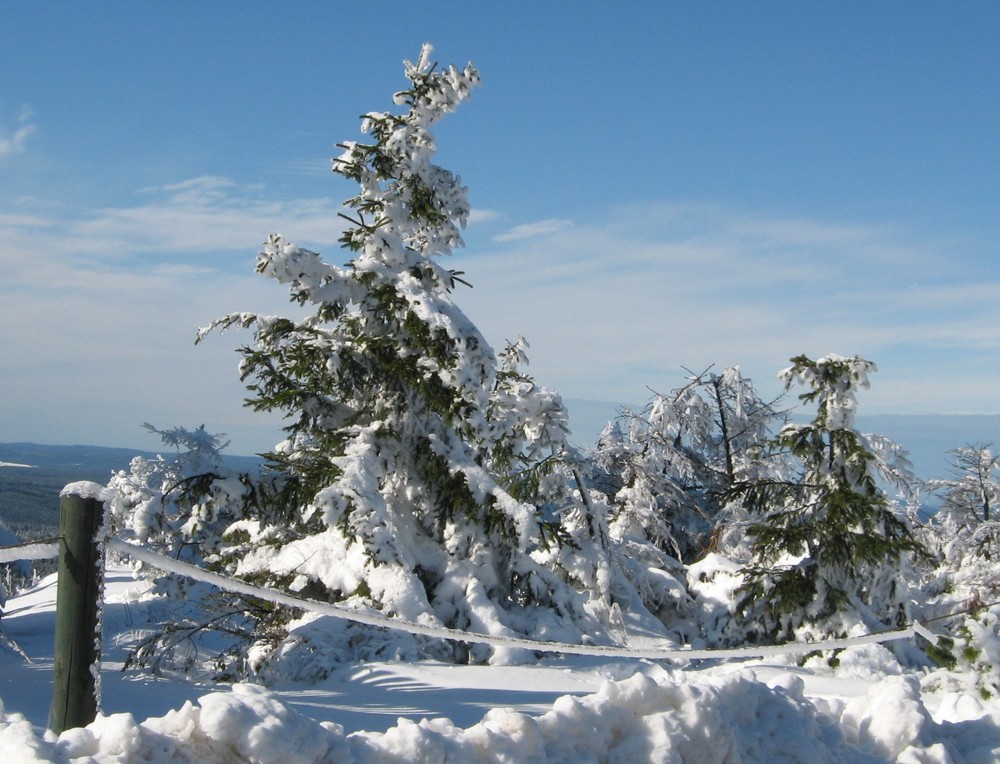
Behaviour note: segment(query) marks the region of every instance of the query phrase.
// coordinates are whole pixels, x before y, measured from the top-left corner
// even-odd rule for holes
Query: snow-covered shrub
[[[110,532],[126,540],[151,545],[175,557],[199,563],[219,546],[224,530],[237,518],[246,489],[246,480],[226,469],[220,452],[229,444],[222,441],[223,436],[209,434],[202,426],[194,430],[179,428],[161,431],[147,423],[146,428],[160,436],[164,445],[177,449],[173,456],[134,457],[128,470],[113,475],[108,485],[115,495],[109,511]]]
[[[711,642],[719,632],[714,623],[719,614],[706,615],[709,623],[701,622],[696,592],[687,588],[692,579],[684,567],[718,551],[733,552],[739,545],[747,521],[737,501],[726,500],[732,485],[761,475],[761,469],[773,467],[758,457],[769,433],[769,427],[782,418],[774,403],[764,402],[736,366],[716,375],[707,370],[690,377],[687,384],[666,394],[656,394],[642,412],[627,411],[604,430],[594,451],[591,484],[609,498],[609,529],[612,552],[630,584],[642,599],[636,606],[655,614],[673,636],[684,642]]]
[[[951,475],[947,478],[928,481],[927,486],[941,497],[941,504],[924,530],[925,543],[935,551],[936,567],[923,589],[922,606],[924,617],[934,619],[939,630],[948,632],[949,638],[931,655],[937,662],[946,666],[974,670],[980,678],[979,690],[992,694],[1000,692],[1000,640],[997,636],[1000,612],[995,604],[1000,597],[1000,574],[997,566],[1000,559],[1000,524],[996,510],[1000,502],[1000,460],[985,443],[954,449],[951,453]]]

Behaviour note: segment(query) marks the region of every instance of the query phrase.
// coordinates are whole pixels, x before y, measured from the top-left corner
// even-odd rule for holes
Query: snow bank
[[[130,713],[101,717],[87,727],[40,740],[22,715],[0,712],[0,748],[13,762],[86,762],[94,764],[140,762],[195,762],[209,764],[238,761],[295,763],[344,762],[657,762],[710,764],[728,762],[784,762],[860,764],[891,761],[911,763],[994,762],[1000,754],[1000,710],[988,711],[971,696],[950,698],[942,715],[961,720],[936,722],[922,703],[918,681],[905,677],[888,677],[857,698],[812,702],[804,696],[802,678],[784,672],[765,683],[745,669],[734,675],[695,678],[681,672],[658,682],[640,672],[622,681],[606,681],[598,692],[584,697],[562,696],[547,713],[534,717],[509,709],[490,709],[480,723],[462,730],[443,718],[414,721],[403,719],[384,733],[359,732],[346,736],[340,724],[316,722],[294,711],[265,689],[250,684],[235,685],[230,692],[214,692],[167,714],[138,723]]]

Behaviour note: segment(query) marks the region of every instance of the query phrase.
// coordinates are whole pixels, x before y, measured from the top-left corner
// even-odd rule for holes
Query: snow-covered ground
[[[101,716],[88,728],[68,731],[58,738],[44,732],[51,695],[55,584],[53,577],[7,602],[1,624],[8,640],[23,650],[30,662],[8,645],[0,651],[0,749],[4,764],[39,761],[116,762],[444,762],[884,762],[995,762],[1000,760],[1000,699],[983,700],[974,688],[974,678],[940,671],[906,675],[884,646],[868,645],[843,650],[836,670],[818,659],[801,666],[775,661],[704,661],[682,665],[635,660],[610,661],[583,656],[548,658],[538,665],[495,667],[393,662],[345,666],[319,684],[263,689],[253,685],[213,686],[120,671],[130,630],[142,621],[142,607],[125,594],[136,585],[127,571],[112,568],[108,576]]]

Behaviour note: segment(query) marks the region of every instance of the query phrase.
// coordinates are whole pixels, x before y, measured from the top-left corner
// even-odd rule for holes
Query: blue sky
[[[0,13],[0,440],[157,447],[140,424],[198,426],[230,434],[234,453],[267,449],[279,439],[278,421],[245,410],[236,370],[238,334],[193,344],[196,329],[230,310],[289,311],[285,291],[252,272],[258,245],[273,231],[342,263],[337,208],[353,189],[328,171],[336,142],[357,138],[360,113],[391,108],[391,94],[405,85],[401,63],[431,41],[441,63],[476,63],[484,84],[438,131],[439,163],[463,176],[476,212],[453,264],[475,285],[456,299],[496,347],[521,334],[530,341],[533,376],[568,399],[637,403],[683,383],[684,370],[739,364],[766,394],[780,390],[775,376],[792,355],[860,354],[880,365],[861,410],[879,414],[1000,414],[1000,55],[1000,4],[967,3],[348,3],[48,3],[4,3]]]

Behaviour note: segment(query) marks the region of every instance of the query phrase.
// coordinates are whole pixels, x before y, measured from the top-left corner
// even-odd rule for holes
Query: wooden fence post
[[[60,496],[60,550],[58,569],[53,698],[47,727],[57,735],[68,729],[85,726],[95,720],[97,712],[97,679],[95,671],[99,670],[100,652],[99,615],[103,570],[98,534],[103,522],[103,488],[93,483],[73,483],[65,487]]]

